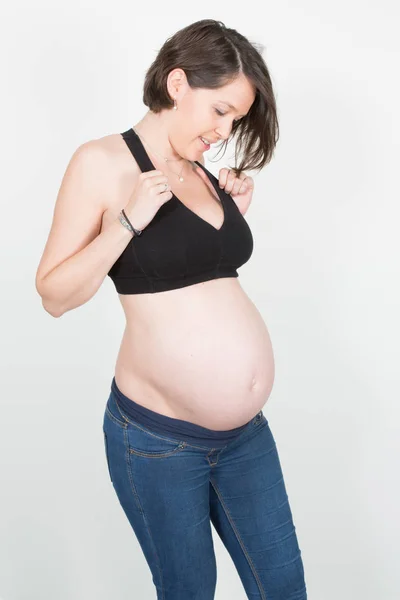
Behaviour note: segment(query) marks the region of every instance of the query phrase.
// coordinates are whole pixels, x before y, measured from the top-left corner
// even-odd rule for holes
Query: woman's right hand
[[[151,221],[161,206],[173,197],[173,195],[169,188],[168,179],[161,170],[152,170],[140,173],[137,183],[124,210],[133,227],[139,230],[143,230]],[[164,184],[168,184],[167,189]]]

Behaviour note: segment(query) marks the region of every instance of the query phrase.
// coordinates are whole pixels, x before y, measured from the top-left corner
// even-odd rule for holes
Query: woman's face
[[[170,134],[169,135],[171,143],[178,154],[189,160],[198,160],[209,148],[200,140],[200,136],[214,144],[229,137],[233,122],[245,116],[250,109],[255,99],[255,89],[246,77],[242,74],[232,82],[216,89],[201,88],[191,89],[182,70],[177,70],[183,77],[184,83],[180,84],[178,92],[173,84],[174,81],[172,77],[170,90],[171,96],[176,98],[178,110],[171,110]]]

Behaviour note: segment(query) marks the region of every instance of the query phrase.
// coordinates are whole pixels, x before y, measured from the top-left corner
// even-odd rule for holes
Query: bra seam
[[[140,262],[136,251],[135,245],[133,242],[131,245],[132,252],[137,263],[152,291],[153,292],[155,291],[154,284],[152,280],[147,274],[142,266]],[[132,240],[133,241],[135,237],[135,235]]]

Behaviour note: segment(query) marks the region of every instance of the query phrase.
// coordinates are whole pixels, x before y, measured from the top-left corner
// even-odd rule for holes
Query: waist
[[[210,445],[210,448],[221,448],[234,439],[246,428],[252,419],[251,419],[243,425],[229,430],[213,430],[185,420],[169,417],[156,412],[145,407],[135,402],[132,398],[128,398],[118,387],[114,376],[111,385],[111,395],[121,411],[131,420],[157,433],[170,435],[189,442],[193,444],[206,445]]]

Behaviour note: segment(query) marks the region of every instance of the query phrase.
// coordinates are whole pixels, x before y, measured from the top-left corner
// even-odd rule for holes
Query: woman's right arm
[[[111,267],[126,247],[133,235],[117,219],[101,233],[102,216],[107,207],[107,187],[102,176],[107,170],[107,155],[105,150],[96,139],[83,144],[74,152],[64,175],[55,205],[51,229],[36,275],[35,285],[46,311],[54,317],[60,317],[66,312],[85,303],[96,293]]]

